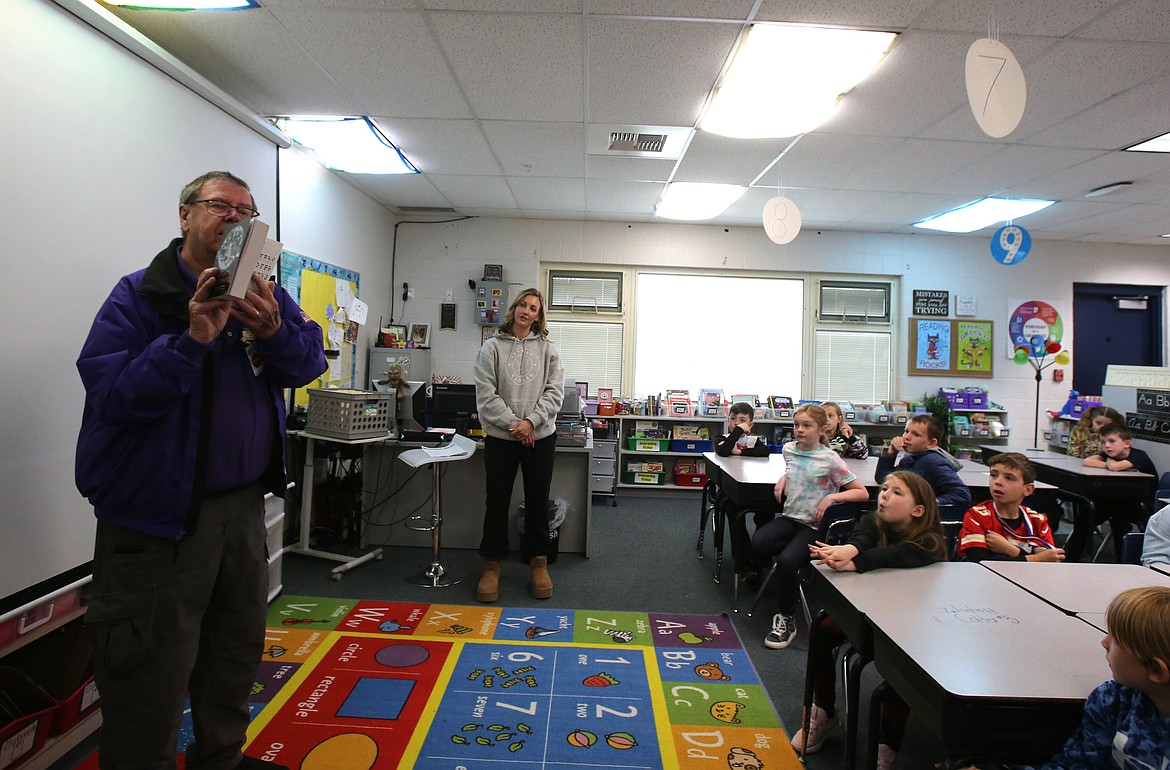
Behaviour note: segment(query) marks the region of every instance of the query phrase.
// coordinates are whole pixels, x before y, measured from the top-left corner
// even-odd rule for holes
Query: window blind
[[[888,332],[817,330],[814,335],[814,398],[820,400],[846,400],[864,404],[870,404],[890,399],[892,334]]]
[[[588,383],[590,393],[595,394],[598,387],[611,388],[616,395],[621,392],[623,324],[618,323],[575,322],[549,321],[549,338],[557,347],[561,357],[566,377]]]

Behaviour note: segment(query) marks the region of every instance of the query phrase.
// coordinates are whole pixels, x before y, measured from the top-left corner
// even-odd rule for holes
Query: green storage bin
[[[650,438],[635,436],[627,437],[628,449],[632,451],[645,452],[664,452],[669,451],[670,438]]]
[[[636,473],[627,471],[623,473],[623,480],[625,484],[648,485],[664,485],[666,476],[665,472],[656,473],[640,472]]]

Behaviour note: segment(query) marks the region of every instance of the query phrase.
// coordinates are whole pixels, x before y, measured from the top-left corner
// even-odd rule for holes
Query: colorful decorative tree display
[[[1038,447],[1038,431],[1040,404],[1040,386],[1042,379],[1042,372],[1054,364],[1063,366],[1069,364],[1071,360],[1069,353],[1063,349],[1060,341],[1050,340],[1039,333],[1029,338],[1029,345],[1017,345],[1013,358],[1016,364],[1021,365],[1030,363],[1034,369],[1036,386],[1034,434],[1034,448]]]

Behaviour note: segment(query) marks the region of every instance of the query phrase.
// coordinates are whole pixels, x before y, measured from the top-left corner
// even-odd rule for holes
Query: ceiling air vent
[[[612,132],[610,136],[609,151],[633,151],[661,153],[664,149],[667,138],[665,134],[649,134],[625,132]]]
[[[635,125],[589,124],[587,128],[588,153],[595,156],[636,157],[658,159],[676,159],[680,157],[694,129],[690,127]]]

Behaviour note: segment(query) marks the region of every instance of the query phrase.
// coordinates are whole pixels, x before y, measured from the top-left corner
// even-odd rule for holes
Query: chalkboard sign
[[[1136,397],[1136,412],[1126,412],[1125,419],[1126,425],[1132,432],[1134,437],[1161,443],[1170,443],[1170,391],[1137,388]]]
[[[920,316],[947,316],[949,312],[949,292],[932,290],[913,290],[913,315]]]

